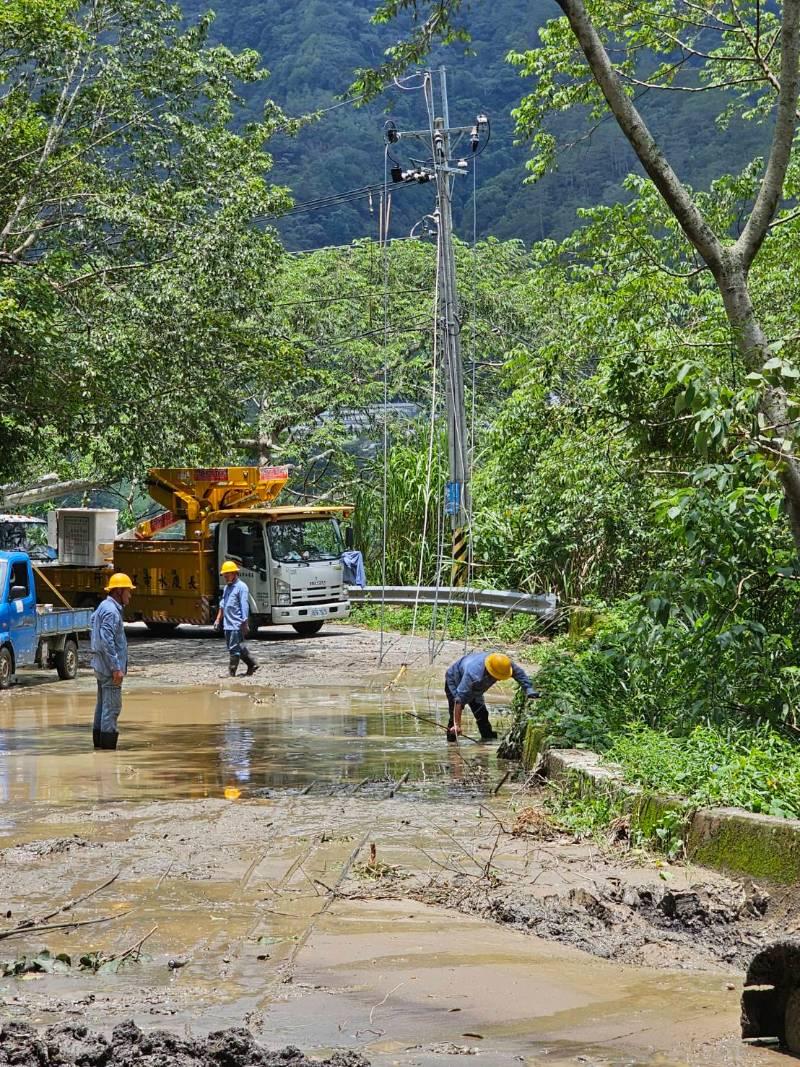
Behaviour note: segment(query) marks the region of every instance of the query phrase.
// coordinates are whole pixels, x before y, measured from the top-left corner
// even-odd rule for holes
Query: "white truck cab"
[[[248,585],[253,625],[290,625],[300,634],[311,635],[319,631],[325,622],[345,619],[349,613],[348,591],[343,579],[342,553],[344,546],[337,518],[323,513],[316,517],[299,516],[295,509],[286,508],[283,515],[278,507],[267,514],[255,512],[222,520],[218,533],[218,557],[220,566],[225,559],[233,560],[240,566],[240,578]]]
[[[14,551],[27,552],[31,559],[36,562],[48,561],[55,556],[55,551],[48,546],[48,525],[46,519],[17,514],[0,513],[0,551]]]

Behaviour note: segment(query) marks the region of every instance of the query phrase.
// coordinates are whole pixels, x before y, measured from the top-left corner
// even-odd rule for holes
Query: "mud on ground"
[[[62,1023],[49,1027],[41,1034],[25,1023],[13,1023],[0,1027],[0,1063],[20,1067],[67,1067],[74,1064],[83,1067],[369,1067],[369,1061],[357,1053],[337,1052],[328,1058],[308,1060],[297,1047],[289,1046],[272,1052],[262,1048],[247,1029],[232,1028],[211,1033],[205,1039],[182,1038],[163,1030],[144,1032],[130,1020],[115,1027],[109,1039],[77,1023]]]
[[[361,629],[355,626],[327,624],[316,636],[303,638],[290,629],[263,628],[247,642],[260,667],[257,675],[245,679],[243,670],[236,679],[237,686],[270,685],[278,688],[308,685],[338,686],[390,679],[404,664],[411,676],[431,678],[441,687],[445,665],[464,655],[464,642],[446,641],[437,648],[436,664],[431,668],[427,632],[414,636],[374,631]],[[141,623],[127,627],[131,665],[131,682],[194,685],[221,681],[227,685],[227,655],[221,635],[206,627],[180,626],[171,638],[154,638]]]
[[[379,870],[356,884],[351,878],[343,891],[356,898],[367,895],[385,899],[398,895],[470,913],[605,959],[643,967],[743,971],[758,948],[775,939],[800,932],[800,890],[780,888],[772,892],[750,880],[739,881],[687,864],[668,864],[657,856],[629,849],[625,844],[582,841],[551,826],[535,792],[516,796],[517,818],[486,808],[488,838],[450,837],[451,848],[429,856],[433,865],[426,871]]]

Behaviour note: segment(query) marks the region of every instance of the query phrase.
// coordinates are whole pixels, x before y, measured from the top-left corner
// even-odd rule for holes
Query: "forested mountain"
[[[470,239],[475,217],[479,234],[532,241],[547,237],[561,237],[575,229],[577,209],[621,198],[620,181],[637,166],[615,123],[607,120],[595,127],[572,118],[558,122],[559,141],[574,146],[561,151],[559,169],[535,186],[525,185],[525,146],[514,146],[512,111],[524,87],[516,69],[504,60],[510,50],[522,51],[535,45],[539,26],[559,12],[551,0],[497,0],[470,8],[471,56],[458,45],[432,58],[448,66],[451,124],[469,124],[480,110],[488,114],[492,124],[491,142],[477,164],[477,199],[473,215],[472,177],[459,182],[454,201],[455,221],[460,236]],[[335,6],[321,0],[249,0],[216,0],[212,38],[237,49],[255,48],[272,75],[268,81],[249,87],[248,105],[255,116],[268,96],[293,115],[333,106],[351,83],[355,68],[379,63],[385,48],[399,36],[399,27],[376,27],[369,22],[376,0],[341,0]],[[298,205],[384,180],[382,124],[391,116],[403,127],[425,127],[427,120],[422,92],[393,89],[379,103],[358,109],[348,104],[327,112],[322,119],[293,138],[276,138],[271,146],[275,156],[274,181],[289,186]],[[714,176],[735,171],[761,149],[764,128],[736,121],[709,139],[708,130],[720,108],[714,92],[699,94],[649,91],[638,100],[681,176],[697,187],[707,187]],[[290,249],[340,243],[377,232],[377,206],[360,201],[295,212],[278,227]],[[392,235],[402,235],[433,206],[432,186],[402,187],[394,197]],[[183,0],[186,16],[195,17],[208,7],[204,0]]]

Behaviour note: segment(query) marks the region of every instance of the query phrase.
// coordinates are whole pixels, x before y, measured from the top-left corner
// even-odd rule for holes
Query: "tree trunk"
[[[272,465],[273,443],[273,438],[271,433],[265,433],[259,430],[257,441],[257,449],[259,466],[264,467]]]
[[[71,481],[60,481],[57,476],[51,474],[30,485],[8,484],[0,487],[0,507],[7,509],[14,508],[21,508],[52,501],[74,493],[83,492],[101,487],[104,483],[96,480],[86,479]]]
[[[737,346],[748,372],[761,372],[764,364],[773,355],[768,339],[756,317],[751,299],[745,270],[727,254],[723,266],[716,277],[728,319],[732,327]],[[780,464],[780,477],[784,493],[786,507],[796,551],[800,556],[800,467],[793,450]],[[765,389],[759,409],[777,437],[790,437],[791,419],[788,412],[787,396],[783,389],[769,386]]]

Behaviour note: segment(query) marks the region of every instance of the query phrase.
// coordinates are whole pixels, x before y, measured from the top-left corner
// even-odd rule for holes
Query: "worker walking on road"
[[[214,625],[216,629],[222,624],[229,654],[229,675],[235,676],[241,658],[247,667],[246,676],[251,676],[260,668],[250,654],[245,642],[248,635],[249,591],[247,585],[239,577],[239,567],[233,560],[227,560],[222,564],[221,571],[225,585],[219,609]]]
[[[495,740],[497,736],[490,724],[489,715],[483,694],[498,681],[503,681],[512,677],[523,688],[528,698],[538,698],[539,695],[525,671],[505,654],[496,652],[486,653],[474,652],[463,656],[448,668],[445,675],[445,687],[449,708],[449,718],[447,736],[448,742],[456,742],[458,734],[462,732],[462,713],[465,705],[469,705],[475,718],[482,740]]]
[[[95,749],[116,750],[118,735],[117,725],[122,705],[122,687],[128,666],[127,640],[124,629],[123,613],[130,600],[135,587],[127,574],[119,572],[112,575],[106,588],[107,595],[92,616],[91,645],[91,662],[97,681],[97,698],[93,726],[93,741]]]

